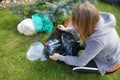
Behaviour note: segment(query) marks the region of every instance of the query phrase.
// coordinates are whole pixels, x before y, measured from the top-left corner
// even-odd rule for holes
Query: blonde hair
[[[88,2],[84,3],[77,4],[79,5],[77,7],[73,9],[72,16],[72,21],[73,25],[76,29],[78,32],[80,36],[80,38],[84,43],[86,41],[88,37],[92,34],[96,25],[99,20],[99,12],[93,5]]]
[[[68,18],[63,21],[63,26],[66,27],[70,26],[70,27],[74,26],[72,24],[72,19],[70,18]]]

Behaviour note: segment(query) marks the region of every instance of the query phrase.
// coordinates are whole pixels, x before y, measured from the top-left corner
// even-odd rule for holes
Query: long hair
[[[78,32],[80,36],[80,38],[84,43],[86,41],[88,37],[92,34],[96,25],[99,20],[99,12],[91,3],[87,2],[86,3],[82,3],[78,4],[78,6],[73,9],[72,14],[72,21],[73,25],[76,29]]]

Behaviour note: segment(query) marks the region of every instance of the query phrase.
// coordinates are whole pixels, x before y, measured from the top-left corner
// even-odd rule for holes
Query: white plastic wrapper
[[[32,35],[36,33],[37,33],[33,24],[32,19],[28,18],[29,19],[25,19],[18,24],[17,29],[19,33],[26,35]]]

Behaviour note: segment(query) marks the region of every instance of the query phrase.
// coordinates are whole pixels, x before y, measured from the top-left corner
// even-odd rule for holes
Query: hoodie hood
[[[94,37],[107,34],[111,32],[116,25],[116,20],[113,14],[105,12],[100,12],[100,19],[96,25],[94,32],[90,37]]]

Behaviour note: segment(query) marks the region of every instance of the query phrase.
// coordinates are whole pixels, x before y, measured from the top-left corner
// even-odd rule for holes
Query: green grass
[[[18,17],[3,9],[0,9],[0,80],[119,80],[120,76],[119,77],[120,71],[120,70],[119,70],[112,74],[103,76],[94,74],[82,74],[73,72],[69,67],[62,65],[57,64],[55,61],[49,60],[42,62],[38,60],[39,61],[32,62],[26,59],[26,53],[29,47],[34,41],[35,38],[40,38],[43,44],[45,40],[46,40],[49,34],[39,33],[35,35],[31,36],[25,36],[19,33],[16,28],[17,24],[21,21],[20,20]],[[110,12],[114,14],[117,20],[117,24],[116,28],[119,34],[120,34],[119,30],[120,24],[120,10],[116,9],[116,7],[111,5],[105,4],[101,2],[98,2],[96,6],[100,11],[105,11]]]

